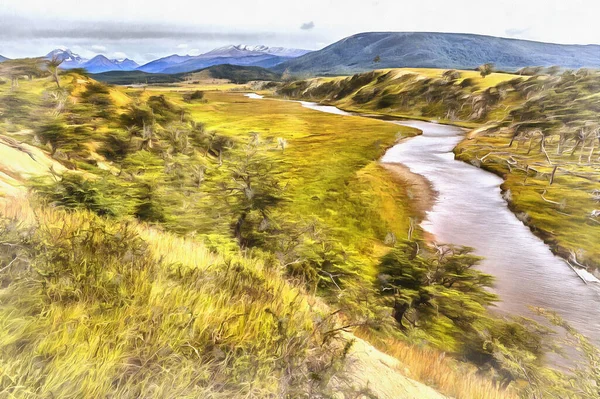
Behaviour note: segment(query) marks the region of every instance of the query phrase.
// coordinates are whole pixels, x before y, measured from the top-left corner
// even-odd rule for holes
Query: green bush
[[[194,92],[184,94],[183,97],[184,101],[189,102],[197,100],[203,100],[204,98],[204,92],[199,90],[195,90],[197,91],[192,91]]]
[[[99,215],[116,216],[121,216],[128,213],[128,209],[131,205],[127,201],[123,201],[122,194],[123,187],[119,186],[112,175],[101,177],[88,178],[77,172],[66,172],[56,182],[50,183],[44,179],[39,179],[33,180],[33,187],[44,197],[54,205],[64,207],[68,209],[83,209],[91,211]]]

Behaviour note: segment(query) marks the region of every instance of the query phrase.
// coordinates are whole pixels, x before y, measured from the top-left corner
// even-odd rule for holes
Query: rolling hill
[[[281,75],[275,72],[259,67],[231,65],[226,64],[212,66],[195,71],[175,74],[151,73],[137,70],[133,71],[113,71],[95,74],[90,75],[95,79],[106,83],[122,85],[133,84],[156,84],[181,82],[187,80],[199,80],[222,79],[231,81],[235,83],[244,83],[255,80],[272,81],[276,81],[280,79]]]
[[[234,83],[246,83],[250,81],[279,81],[282,75],[267,69],[255,66],[242,66],[236,65],[225,64],[221,65],[217,65],[183,75],[190,79],[197,80],[220,79],[228,80]]]
[[[322,49],[282,63],[274,67],[275,71],[309,75],[350,74],[383,68],[418,67],[453,69],[471,69],[488,62],[494,63],[497,69],[512,71],[527,66],[549,66],[556,65],[567,68],[600,67],[600,45],[563,45],[469,34],[412,32],[369,32],[357,34],[341,40]]]
[[[245,66],[254,66],[266,68],[273,67],[290,59],[288,58],[264,54],[265,55],[251,55],[239,57],[221,57],[199,58],[194,58],[177,65],[172,66],[161,71],[161,73],[165,73],[169,74],[178,73],[189,72],[216,65],[221,65],[225,64]]]

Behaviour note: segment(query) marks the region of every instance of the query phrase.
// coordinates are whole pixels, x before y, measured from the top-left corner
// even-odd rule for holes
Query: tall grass
[[[116,223],[83,211],[70,212],[46,208],[29,209],[26,205],[9,204],[4,206],[5,216],[0,225],[0,266],[0,397],[121,398],[158,397],[302,397],[310,394],[315,397],[328,380],[328,371],[341,355],[330,343],[335,335],[332,322],[315,300],[281,278],[278,271],[267,268],[261,261],[237,255],[227,257],[212,253],[201,243],[160,232],[136,223]]]

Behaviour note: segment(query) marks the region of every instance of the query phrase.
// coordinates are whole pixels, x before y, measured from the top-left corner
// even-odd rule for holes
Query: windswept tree
[[[482,65],[481,65],[476,69],[480,74],[482,77],[483,78],[484,78],[492,73],[494,69],[494,65],[491,63],[487,63]]]
[[[81,125],[75,126],[67,124],[63,117],[57,117],[42,125],[36,130],[37,136],[42,143],[50,146],[52,156],[56,155],[59,149],[69,160],[73,156],[85,156],[89,153],[84,144],[91,134],[88,127]]]
[[[417,242],[402,242],[382,259],[380,266],[379,285],[382,294],[391,299],[390,304],[393,309],[393,315],[401,329],[406,330],[412,327],[418,327],[426,330],[430,329],[435,334],[439,333],[439,328],[447,329],[449,333],[457,338],[472,328],[471,324],[485,313],[485,308],[497,300],[497,296],[487,291],[493,282],[493,277],[475,269],[481,258],[472,254],[469,247],[440,246],[434,251],[426,247],[421,249]]]
[[[52,59],[51,59],[46,62],[46,66],[58,88],[60,88],[59,69],[59,68],[62,63],[64,61],[56,56],[53,56]]]
[[[232,183],[223,186],[235,215],[235,219],[232,230],[241,247],[248,247],[257,245],[261,239],[260,234],[268,230],[270,223],[270,214],[274,207],[283,200],[283,189],[278,178],[278,165],[277,161],[268,157],[266,153],[266,148],[257,143],[251,142],[242,149],[234,151],[226,162],[226,166]]]

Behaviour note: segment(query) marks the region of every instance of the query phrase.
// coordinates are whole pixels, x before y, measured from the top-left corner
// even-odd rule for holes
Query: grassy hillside
[[[458,157],[505,177],[504,191],[511,191],[506,196],[515,212],[519,213],[524,221],[558,253],[575,263],[579,263],[592,271],[600,266],[600,242],[598,238],[597,193],[600,189],[598,132],[596,113],[599,106],[597,91],[600,80],[598,73],[584,70],[556,75],[520,76],[494,73],[483,78],[474,72],[413,69],[375,71],[350,77],[313,79],[285,84],[278,91],[279,95],[325,102],[352,111],[439,121],[473,128],[485,125],[485,129],[473,133],[457,149]]]
[[[295,104],[281,104],[279,125],[268,124],[253,108],[253,102],[238,94],[207,94],[205,101],[186,100],[177,92],[156,93],[109,88],[73,73],[62,77],[60,91],[47,80],[20,81],[17,89],[2,85],[2,128],[11,139],[38,145],[71,170],[54,170],[63,176],[36,182],[41,198],[68,211],[35,206],[33,216],[21,202],[5,210],[0,233],[9,250],[2,252],[0,315],[2,326],[2,390],[18,397],[53,395],[139,397],[192,396],[227,397],[317,396],[328,393],[330,377],[337,373],[347,349],[337,337],[339,317],[313,297],[314,285],[351,285],[360,265],[371,268],[372,258],[349,251],[354,246],[374,247],[378,239],[371,230],[353,239],[354,224],[322,208],[323,221],[312,211],[318,207],[316,200],[303,198],[294,206],[285,191],[301,180],[313,179],[313,195],[317,194],[319,173],[325,172],[315,161],[321,155],[314,151],[297,152],[300,140],[324,143],[324,138],[313,135],[318,125],[325,137],[344,131],[364,142],[365,154],[353,154],[354,162],[340,163],[337,175],[331,177],[331,187],[348,194],[346,181],[356,182],[347,199],[331,190],[329,200],[356,212],[377,212],[370,202],[385,201],[398,204],[398,220],[407,219],[403,202],[391,198],[401,194],[374,163],[384,147],[375,142],[382,138],[393,142],[399,129],[368,120],[357,125],[331,117],[317,117]],[[334,278],[315,274],[318,262],[335,261],[340,268],[345,260],[357,264]],[[280,243],[289,252],[267,252],[263,242],[291,238],[294,230],[298,240]],[[392,189],[380,197],[367,191],[370,184],[388,184]],[[282,163],[296,163],[299,156],[308,157],[296,172]],[[336,259],[343,248],[337,236],[347,241],[346,259]],[[355,285],[363,288],[372,276],[363,273]],[[262,178],[243,187],[245,177],[254,179],[255,172]],[[197,238],[187,238],[156,230],[161,228]],[[246,220],[239,232],[233,233],[242,214]],[[277,148],[277,136],[289,142],[285,148]],[[244,115],[248,119],[235,128],[234,118]],[[267,214],[271,228],[260,227]],[[288,205],[279,209],[272,207],[277,201]],[[238,243],[243,243],[247,255],[241,255]],[[355,172],[369,166],[361,178]],[[182,109],[189,113],[182,125]],[[250,124],[261,136],[251,135]],[[223,124],[223,132],[211,130]],[[286,120],[297,124],[286,128]],[[67,97],[59,96],[64,87]]]
[[[322,321],[327,313],[312,298],[282,279],[277,271],[260,261],[237,255],[224,256],[212,252],[201,243],[154,230],[145,225],[104,220],[89,212],[70,212],[37,208],[30,210],[21,204],[12,207],[0,226],[3,244],[11,243],[10,251],[2,253],[2,260],[13,258],[10,267],[3,266],[0,315],[2,366],[0,380],[2,391],[13,397],[114,397],[125,398],[148,397],[251,397],[296,396],[308,392],[326,392],[328,379],[335,371],[335,362],[343,359],[342,348],[331,345],[335,324]],[[31,211],[35,221],[32,225],[22,223]]]
[[[311,99],[336,105],[346,110],[420,119],[430,119],[469,126],[475,126],[491,117],[490,113],[495,112],[502,116],[502,107],[498,106],[498,98],[497,85],[505,85],[510,81],[519,77],[514,75],[501,73],[493,73],[483,78],[477,71],[461,71],[420,68],[378,70],[348,77],[316,78],[298,81],[284,85],[277,90],[278,95],[294,98]]]

